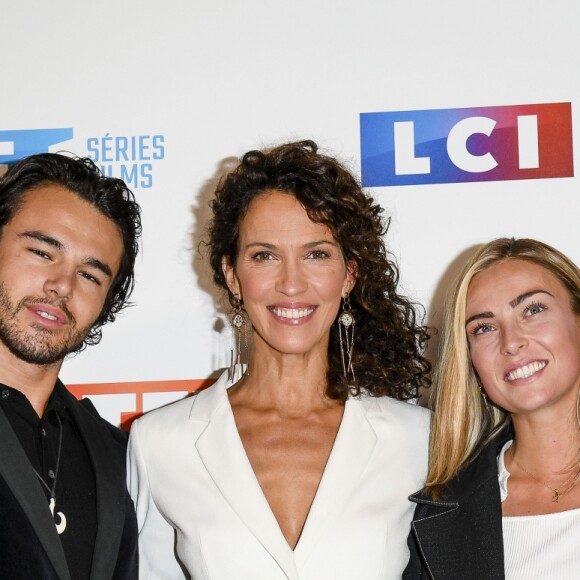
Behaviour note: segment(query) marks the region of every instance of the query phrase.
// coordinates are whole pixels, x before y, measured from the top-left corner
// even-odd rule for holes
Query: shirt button
[[[1,395],[3,399],[7,399],[10,395],[10,391],[9,393],[8,389],[4,389],[3,391],[2,389]]]
[[[42,428],[41,433],[43,437],[46,437],[47,433],[45,429],[46,428]]]
[[[49,478],[54,479],[55,475],[54,471],[51,468],[48,472],[48,474]]]

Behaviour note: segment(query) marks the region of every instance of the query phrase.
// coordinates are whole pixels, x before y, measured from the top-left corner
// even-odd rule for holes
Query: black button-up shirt
[[[62,387],[58,383],[49,399],[44,415],[39,417],[26,396],[16,389],[0,384],[0,404],[32,466],[42,478],[46,485],[40,484],[47,496],[47,510],[53,487],[56,504],[54,511],[55,524],[61,524],[60,511],[66,518],[66,529],[59,535],[72,578],[76,580],[89,580],[97,527],[94,471],[85,445],[72,415],[61,392]],[[60,452],[58,440],[62,440]]]

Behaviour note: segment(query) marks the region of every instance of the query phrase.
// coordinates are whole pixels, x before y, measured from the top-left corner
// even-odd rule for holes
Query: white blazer
[[[218,382],[196,395],[147,414],[133,424],[129,445],[129,487],[136,506],[140,532],[140,579],[247,580],[379,580],[400,579],[408,558],[407,539],[414,506],[408,500],[408,495],[422,487],[426,476],[429,423],[429,412],[421,407],[384,397],[376,398],[365,396],[348,399],[336,439],[298,544],[294,551],[289,547],[255,477],[238,433],[227,394],[227,379],[223,374]]]

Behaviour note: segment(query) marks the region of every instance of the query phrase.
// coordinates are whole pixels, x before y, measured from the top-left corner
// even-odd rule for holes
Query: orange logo
[[[193,379],[191,380],[156,381],[150,381],[115,383],[79,384],[67,385],[68,389],[79,399],[89,397],[103,418],[129,432],[132,422],[144,413],[153,409],[186,397],[211,385],[216,380],[212,379]]]

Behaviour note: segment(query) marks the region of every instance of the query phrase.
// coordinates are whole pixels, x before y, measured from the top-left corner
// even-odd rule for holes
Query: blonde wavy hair
[[[469,286],[474,276],[499,262],[506,260],[519,260],[533,263],[546,269],[556,276],[569,292],[572,308],[576,315],[580,317],[580,271],[573,261],[554,248],[540,241],[530,239],[498,238],[482,246],[472,255],[453,284],[446,306],[440,346],[439,360],[430,397],[430,405],[434,412],[431,432],[429,470],[425,489],[435,498],[440,497],[442,486],[448,482],[488,444],[510,420],[509,413],[482,396],[481,384],[471,362],[469,347],[465,326],[466,301]]]

